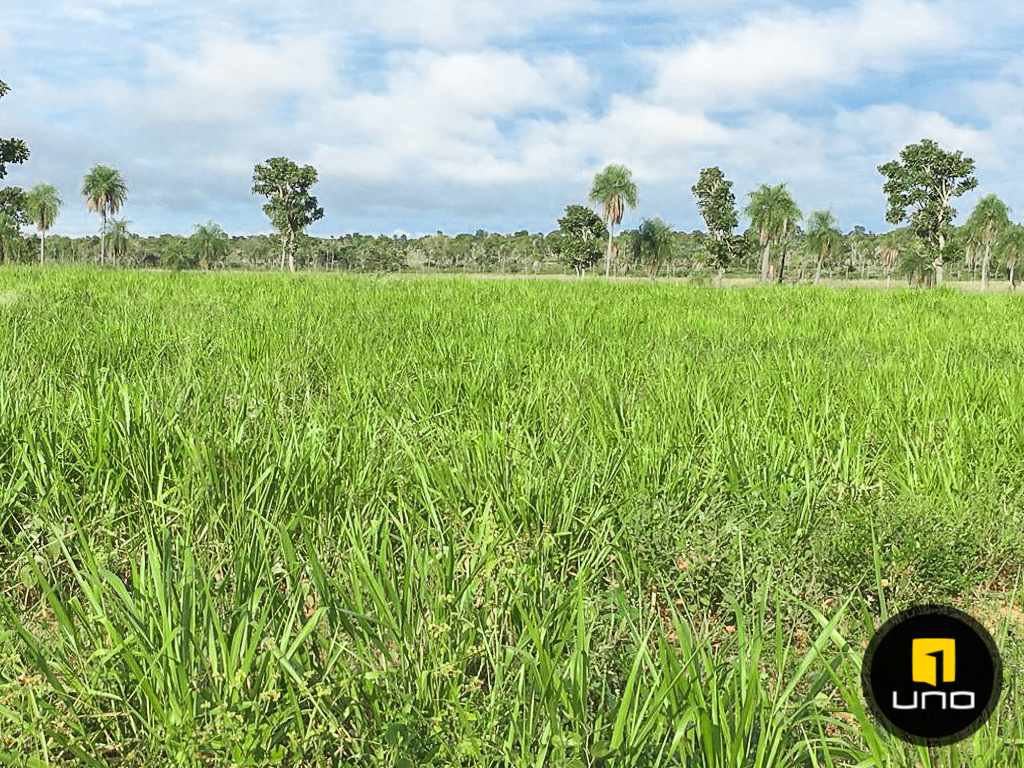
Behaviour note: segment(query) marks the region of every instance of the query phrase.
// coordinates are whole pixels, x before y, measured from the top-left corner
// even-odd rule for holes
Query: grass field
[[[1024,545],[1024,300],[941,291],[730,288],[584,282],[127,272],[20,268],[0,272],[0,760],[12,765],[191,766],[798,766],[1024,765],[1024,699],[1017,689],[1024,651],[1021,572]],[[1002,644],[1007,686],[991,724],[956,749],[912,749],[878,729],[862,707],[858,677],[862,646],[885,615],[924,599],[953,602],[982,619]]]

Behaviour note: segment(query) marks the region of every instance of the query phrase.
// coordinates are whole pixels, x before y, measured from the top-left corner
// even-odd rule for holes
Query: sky
[[[0,104],[0,135],[26,138],[33,156],[4,181],[26,187],[43,181],[57,186],[66,202],[54,234],[93,234],[100,224],[80,200],[81,178],[97,162],[120,168],[131,190],[123,214],[136,234],[185,233],[211,219],[235,235],[271,231],[251,188],[254,163],[282,154],[319,170],[316,192],[326,213],[310,234],[551,231],[567,203],[585,203],[593,174],[608,163],[623,163],[633,169],[640,200],[623,224],[658,215],[682,231],[701,226],[690,190],[702,166],[719,165],[732,181],[740,204],[760,183],[787,183],[802,211],[830,208],[844,228],[886,229],[879,164],[894,158],[904,145],[928,137],[975,158],[980,187],[957,204],[962,218],[981,194],[996,193],[1024,218],[1024,175],[1015,171],[1024,150],[1024,5],[1015,0],[858,0],[847,2],[532,0],[233,0],[156,3],[135,0],[3,0],[0,22],[0,77],[14,89]]]

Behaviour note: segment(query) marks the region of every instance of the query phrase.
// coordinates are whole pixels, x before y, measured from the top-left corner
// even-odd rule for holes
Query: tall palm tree
[[[994,194],[990,194],[981,199],[969,218],[966,226],[981,246],[982,250],[981,272],[982,276],[982,290],[987,290],[989,279],[989,270],[992,252],[1000,237],[1010,224],[1009,217],[1009,210],[1005,203]]]
[[[1010,290],[1015,290],[1016,285],[1015,274],[1016,265],[1024,256],[1024,226],[1017,224],[1011,224],[1004,233],[999,246],[1001,255],[1006,264],[1009,286]]]
[[[108,218],[117,214],[127,199],[127,186],[119,171],[104,165],[95,165],[83,179],[82,194],[90,211],[100,214],[102,222],[101,239],[101,264],[105,261],[107,224]]]
[[[787,237],[791,234],[802,215],[788,191],[784,183],[775,186],[763,185],[750,194],[750,200],[746,212],[758,234],[760,244],[763,248],[761,264],[761,281],[769,281],[771,269],[771,251],[773,246],[781,246]],[[785,254],[780,252],[780,266],[778,278],[781,282]]]
[[[191,239],[198,256],[200,265],[206,268],[224,259],[229,251],[230,243],[227,233],[215,222],[210,221],[206,224],[197,225]]]
[[[600,204],[609,235],[606,253],[606,277],[610,277],[610,272],[614,227],[620,224],[627,207],[635,208],[638,202],[637,188],[632,179],[632,172],[626,166],[611,164],[595,176],[589,198],[592,204]]]
[[[62,201],[56,188],[48,184],[39,184],[32,188],[26,195],[26,210],[30,219],[37,228],[40,234],[40,264],[45,261],[45,245],[46,235],[53,225],[62,205]]]
[[[837,221],[834,215],[829,211],[815,211],[807,218],[806,243],[809,250],[814,254],[816,265],[814,283],[819,284],[823,265],[833,256],[842,241],[842,236],[837,227]]]
[[[110,244],[112,260],[115,266],[118,264],[119,260],[123,263],[128,254],[131,239],[131,235],[127,228],[130,222],[123,220],[112,220],[110,231]]]

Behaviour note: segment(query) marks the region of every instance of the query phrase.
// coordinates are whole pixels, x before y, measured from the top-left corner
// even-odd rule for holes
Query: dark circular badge
[[[868,645],[862,666],[862,685],[865,698],[880,723],[891,733],[913,744],[932,746],[947,745],[967,738],[987,720],[998,702],[1002,685],[1001,659],[991,635],[972,617],[952,607],[925,605],[909,609],[889,619],[878,631]]]

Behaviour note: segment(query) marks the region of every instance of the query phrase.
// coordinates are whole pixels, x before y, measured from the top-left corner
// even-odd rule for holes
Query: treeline
[[[364,272],[431,271],[524,274],[571,274],[576,272],[574,255],[562,232],[502,234],[483,232],[450,236],[441,233],[418,238],[354,234],[329,238],[304,237],[296,248],[296,268]],[[876,279],[905,280],[910,284],[925,284],[931,271],[928,257],[907,228],[878,235],[859,227],[839,237],[824,258],[801,227],[792,235],[785,282],[812,282],[818,279]],[[121,267],[179,269],[280,269],[281,244],[277,235],[228,236],[212,252],[194,237],[167,234],[149,237],[128,234],[127,247],[114,249],[107,262]],[[671,232],[669,247],[657,267],[656,275],[716,280],[718,276],[708,249],[708,235],[701,231]],[[966,226],[956,229],[946,249],[946,267],[952,280],[981,280],[984,252]],[[101,263],[100,236],[79,237],[49,236],[46,242],[47,261],[71,264]],[[640,231],[627,229],[613,239],[612,276],[651,276],[653,266],[635,246]],[[742,235],[737,254],[723,274],[743,276],[758,275],[760,251],[757,233],[752,227]],[[36,234],[20,237],[6,253],[9,263],[37,263],[40,239]],[[1017,267],[1017,249],[996,249],[989,263],[989,276],[1007,280]],[[602,264],[595,262],[579,270],[580,275]]]
[[[128,201],[129,187],[117,169],[97,164],[84,176],[80,194],[85,207],[100,218],[99,236],[74,238],[49,235],[65,203],[55,187],[40,183],[27,192],[15,187],[0,188],[0,263],[56,262],[176,269],[307,269],[385,272],[424,270],[514,273],[585,273],[601,268],[606,276],[667,275],[719,280],[726,274],[756,275],[764,282],[794,282],[833,279],[905,278],[911,285],[940,285],[947,275],[957,279],[980,279],[986,288],[991,276],[1002,273],[1014,288],[1017,264],[1024,251],[1024,227],[1011,221],[1008,207],[994,195],[983,197],[963,227],[953,226],[955,199],[978,186],[973,160],[927,139],[903,149],[899,158],[879,167],[888,206],[886,218],[896,229],[878,235],[858,226],[843,234],[832,212],[817,209],[804,216],[784,184],[765,184],[752,191],[742,212],[751,224],[741,232],[733,184],[718,167],[702,169],[690,192],[706,228],[683,233],[659,218],[644,218],[636,229],[616,232],[628,210],[639,206],[640,195],[628,167],[611,164],[595,175],[587,205],[569,204],[553,230],[546,232],[435,234],[418,238],[353,234],[330,238],[308,236],[306,229],[326,215],[312,191],[318,180],[317,169],[277,156],[255,166],[251,192],[259,198],[276,235],[231,236],[214,222],[197,225],[191,235],[139,236],[130,232],[128,221],[116,218]],[[6,175],[8,165],[25,163],[31,154],[23,139],[0,140],[0,180]],[[0,98],[9,91],[0,81]]]

